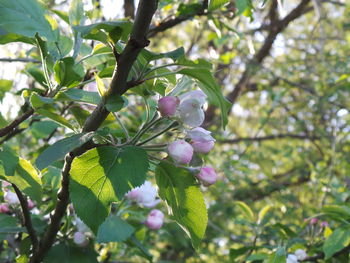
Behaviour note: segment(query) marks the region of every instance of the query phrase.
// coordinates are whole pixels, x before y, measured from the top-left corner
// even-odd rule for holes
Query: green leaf
[[[148,62],[162,58],[169,58],[173,60],[174,62],[181,57],[183,57],[185,53],[183,47],[181,47],[177,49],[169,52],[163,53],[155,53],[144,49],[141,51],[139,56],[141,56]]]
[[[135,229],[130,225],[119,217],[115,215],[110,215],[106,220],[99,228],[97,236],[97,240],[99,243],[116,242],[121,242],[126,240],[134,233]]]
[[[286,263],[286,252],[284,248],[278,248],[275,252],[270,255],[267,260],[264,261],[264,263]]]
[[[26,160],[19,157],[12,152],[8,150],[4,150],[0,152],[0,176],[10,183],[16,184],[17,187],[27,195],[37,202],[39,203],[41,200],[41,194],[42,190],[40,177],[35,168],[31,164],[30,162]]]
[[[33,66],[26,69],[25,72],[26,73],[33,77],[40,85],[46,89],[49,87],[47,86],[44,73],[37,67],[35,66]]]
[[[109,22],[102,22],[94,24],[82,26],[76,26],[72,27],[77,31],[80,32],[83,38],[89,39],[98,40],[105,43],[107,42],[108,37],[105,33],[105,32],[109,33],[117,27],[121,29],[122,30],[121,39],[126,41],[128,36],[131,31],[132,24],[128,21],[111,21]]]
[[[65,244],[60,244],[53,246],[45,257],[43,261],[45,263],[62,263],[66,262],[73,263],[98,263],[97,258],[97,254],[94,250],[93,248],[89,247],[83,249],[78,247],[69,246]]]
[[[58,31],[53,29],[49,22],[45,17],[44,11],[38,3],[34,0],[18,0],[14,1],[10,0],[0,0],[0,30],[3,31],[20,35],[33,38],[36,33],[47,38],[50,41],[58,41]]]
[[[55,161],[65,158],[63,157],[69,152],[82,145],[88,141],[93,137],[94,133],[90,132],[91,133],[82,133],[71,136],[63,139],[56,142],[52,145],[47,148],[40,154],[35,163],[39,170],[41,170],[45,168]]]
[[[146,152],[142,149],[137,147],[131,146],[120,148],[106,146],[92,149],[80,156],[75,158],[72,164],[71,173],[71,183],[70,185],[71,199],[77,214],[90,228],[95,233],[97,233],[98,228],[109,214],[110,204],[121,199],[131,188],[141,185],[145,180],[148,167],[148,161]]]
[[[19,162],[19,157],[12,152],[6,149],[0,151],[0,176],[4,176],[2,177],[6,178],[6,176],[13,176],[16,170],[17,166]]]
[[[236,6],[238,11],[238,15],[243,13],[249,6],[250,1],[248,0],[236,0]]]
[[[241,201],[236,201],[235,203],[240,209],[244,217],[250,221],[250,222],[254,222],[255,221],[255,217],[254,213],[250,208],[248,205]]]
[[[209,4],[209,10],[212,11],[221,7],[230,2],[230,0],[211,0]]]
[[[30,98],[30,102],[33,108],[36,109],[37,109],[46,105],[47,104],[53,104],[54,102],[55,101],[51,98],[43,97],[39,95],[35,92],[33,92]]]
[[[325,254],[325,260],[326,260],[330,258],[337,252],[344,248],[350,244],[350,228],[337,228],[327,239],[324,243],[323,246],[323,251]]]
[[[204,61],[201,66],[200,64],[197,66],[184,68],[178,71],[177,73],[189,76],[195,79],[199,82],[199,86],[204,92],[207,95],[210,102],[220,108],[221,112],[221,117],[223,129],[227,125],[228,119],[227,115],[232,105],[222,94],[222,91],[219,85],[216,81],[209,69],[207,69],[207,65],[203,65]]]
[[[6,179],[12,183],[13,183],[23,192],[32,199],[39,203],[41,202],[42,190],[42,184],[41,179],[37,171],[32,164],[28,161],[22,158],[19,158],[19,162],[17,167],[16,170],[17,173],[13,176],[7,176]]]
[[[190,237],[195,250],[199,248],[200,242],[204,236],[208,220],[207,216],[207,212],[203,196],[193,174],[186,169],[180,168],[166,162],[161,162],[156,169],[156,179],[159,190],[159,195],[171,208],[172,213],[176,221],[185,231]]]
[[[5,44],[13,42],[21,42],[29,44],[35,44],[35,42],[32,38],[24,37],[24,36],[12,33],[8,33],[2,29],[0,27],[0,44]]]
[[[13,83],[13,81],[12,80],[0,79],[0,100],[1,102],[6,92],[10,91],[12,87]]]
[[[69,16],[69,22],[71,26],[78,26],[83,19],[84,17],[84,13],[83,4],[82,0],[72,0],[70,5]]]
[[[105,105],[107,110],[111,112],[117,112],[123,108],[124,107],[126,107],[128,102],[125,97],[117,95],[118,96],[109,96],[106,101],[106,103]]]
[[[18,227],[16,218],[6,214],[0,214],[0,240],[2,240],[6,238],[7,234],[13,234],[19,232],[25,231],[24,228]]]
[[[57,61],[54,66],[54,77],[58,84],[62,87],[73,87],[79,84],[83,78],[84,76],[84,70],[81,64],[75,64],[74,59],[71,57],[67,57]]]
[[[65,91],[61,91],[55,96],[55,100],[66,101],[83,102],[95,105],[97,105],[101,102],[101,98],[97,92],[92,92],[79,89],[72,88]]]
[[[57,114],[53,112],[55,110],[51,108],[46,109],[42,108],[39,109],[37,109],[36,112],[40,114],[49,118],[57,123],[74,131],[75,130],[73,125],[70,123],[64,118],[62,116]]]
[[[47,120],[49,121],[47,121],[41,120],[41,121],[33,123],[30,128],[35,138],[47,138],[53,131],[59,127],[59,125],[55,122]]]
[[[344,206],[332,205],[327,205],[323,207],[322,208],[322,212],[339,219],[341,218],[342,219],[349,220],[350,218],[350,207],[343,205]]]

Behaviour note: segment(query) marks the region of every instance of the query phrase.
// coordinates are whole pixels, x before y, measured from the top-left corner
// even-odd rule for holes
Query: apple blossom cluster
[[[200,90],[195,90],[183,94],[178,97],[172,96],[166,96],[158,100],[158,109],[163,117],[172,117],[177,118],[187,127],[189,127],[186,132],[186,139],[179,139],[169,144],[167,149],[170,157],[171,157],[177,165],[190,164],[193,157],[194,153],[203,154],[207,154],[214,147],[215,141],[210,132],[199,126],[203,123],[205,116],[203,106],[206,102],[207,96]],[[197,179],[205,186],[209,186],[213,184],[217,181],[218,177],[214,169],[209,166],[205,166],[198,169],[190,169],[196,172]]]
[[[133,189],[128,192],[125,196],[128,199],[134,202],[143,207],[152,208],[156,206],[160,201],[160,199],[157,199],[157,190],[149,181],[145,181],[145,183],[140,186]],[[144,223],[149,229],[153,230],[157,230],[161,228],[163,224],[164,220],[164,215],[161,211],[157,209],[153,209],[148,215],[146,220]]]

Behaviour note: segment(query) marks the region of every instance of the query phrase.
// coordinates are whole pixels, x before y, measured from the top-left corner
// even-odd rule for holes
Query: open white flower
[[[203,122],[205,118],[205,116],[204,112],[202,108],[206,101],[206,97],[207,97],[203,92],[199,90],[194,90],[196,91],[191,91],[186,93],[179,96],[180,100],[180,104],[178,108],[181,120],[186,124],[192,127],[196,127],[200,126]]]
[[[286,263],[297,263],[299,262],[297,256],[296,256],[293,254],[288,254],[287,258]]]
[[[156,199],[157,195],[157,190],[156,188],[152,186],[151,182],[147,181],[144,184],[129,191],[126,195],[127,198],[136,202],[140,205],[147,207],[153,207],[159,203],[161,201],[158,199]]]
[[[298,260],[303,260],[307,258],[307,254],[305,250],[301,249],[297,249],[294,253]]]

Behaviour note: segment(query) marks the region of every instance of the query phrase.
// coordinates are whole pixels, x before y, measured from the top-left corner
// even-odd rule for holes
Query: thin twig
[[[30,212],[28,206],[27,198],[25,198],[21,191],[18,188],[15,184],[12,184],[12,188],[13,187],[18,198],[19,199],[22,210],[23,218],[23,224],[26,228],[27,230],[33,246],[33,250],[37,249],[38,243],[38,238],[35,230],[33,227],[31,219]]]
[[[24,62],[37,63],[41,63],[41,61],[35,59],[25,58],[0,58],[0,62]]]
[[[33,115],[34,111],[34,109],[30,108],[32,109],[27,110],[26,112],[19,116],[8,125],[1,129],[0,130],[0,137],[2,137],[6,135],[16,128],[16,127],[31,116]]]

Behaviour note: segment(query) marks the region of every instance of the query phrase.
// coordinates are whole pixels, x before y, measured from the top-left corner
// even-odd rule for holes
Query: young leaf
[[[211,0],[209,6],[209,10],[212,11],[221,7],[230,2],[229,0]]]
[[[202,238],[204,237],[208,219],[207,212],[203,196],[195,179],[194,175],[187,170],[182,168],[180,168],[166,162],[161,162],[156,169],[156,179],[159,190],[159,195],[171,208],[171,210],[176,221],[185,231],[190,237],[194,248],[198,249]]]
[[[71,151],[80,146],[91,139],[93,136],[93,132],[89,132],[91,133],[82,133],[71,136],[63,139],[56,142],[52,145],[47,148],[40,154],[35,163],[39,170],[41,170],[45,168],[55,161],[62,159],[63,159],[66,154]]]
[[[245,202],[239,201],[237,201],[235,202],[238,207],[239,207],[243,214],[246,219],[247,219],[251,222],[254,222],[255,221],[255,217],[254,213],[249,206],[244,203]]]
[[[121,242],[126,240],[134,233],[135,229],[130,225],[119,217],[115,215],[110,215],[105,221],[99,228],[97,236],[97,240],[99,243],[116,242]]]
[[[122,148],[118,148],[107,146],[92,149],[80,156],[75,158],[72,164],[71,173],[71,182],[70,187],[71,199],[77,214],[91,229],[95,233],[108,215],[111,203],[120,199],[133,187],[141,185],[145,180],[148,167],[148,161],[146,152],[142,149],[134,146],[129,146]]]

